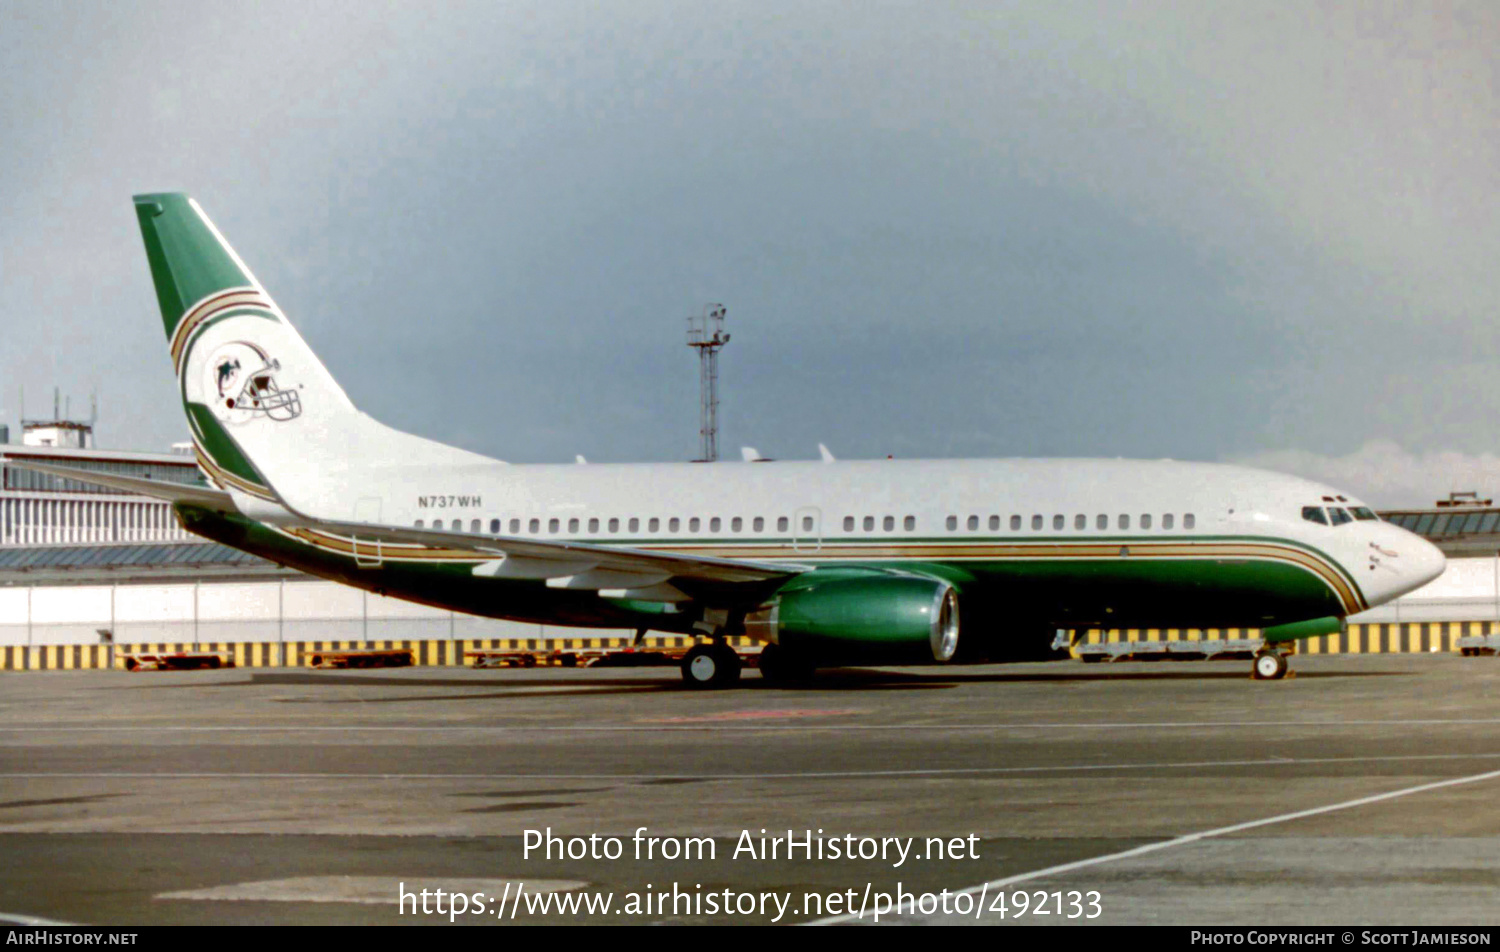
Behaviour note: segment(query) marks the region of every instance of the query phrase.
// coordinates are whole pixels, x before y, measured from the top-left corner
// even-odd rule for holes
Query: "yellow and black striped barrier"
[[[589,650],[616,650],[633,646],[646,650],[685,649],[699,640],[689,636],[649,636],[636,645],[633,637],[601,637],[546,639],[497,639],[348,641],[163,643],[21,646],[0,646],[0,671],[97,669],[124,668],[127,655],[219,653],[235,667],[313,667],[315,656],[344,651],[410,651],[415,666],[463,666],[469,651],[499,650],[536,653],[539,657],[563,652]],[[729,639],[735,647],[749,647],[757,643],[751,638],[741,637]]]
[[[1297,652],[1305,654],[1361,654],[1449,652],[1458,651],[1458,638],[1500,634],[1500,625],[1493,620],[1364,624],[1349,624],[1344,631],[1296,641]],[[1238,628],[1206,629],[1090,629],[1081,633],[1074,645],[1125,644],[1136,642],[1189,642],[1234,641],[1260,638],[1260,629]]]
[[[685,649],[699,640],[689,636],[648,636],[637,646],[631,636],[578,638],[497,639],[264,642],[157,643],[72,645],[0,646],[0,671],[100,669],[123,668],[126,654],[220,653],[237,668],[312,667],[314,655],[340,651],[411,651],[414,664],[421,666],[465,666],[469,652],[497,651],[532,652],[541,657],[572,651],[616,650],[634,646],[644,650]],[[1458,638],[1500,634],[1500,624],[1492,620],[1348,625],[1346,631],[1297,641],[1299,654],[1360,654],[1458,652]],[[1259,638],[1258,629],[1091,629],[1080,633],[1074,646],[1142,642],[1228,641]],[[736,647],[752,647],[756,641],[742,637],[729,640]]]

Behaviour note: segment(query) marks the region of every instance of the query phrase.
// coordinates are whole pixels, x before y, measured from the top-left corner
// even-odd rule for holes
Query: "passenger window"
[[[1053,527],[1055,531],[1061,531],[1065,526],[1065,517],[1060,514],[1055,514],[1053,518]]]
[[[492,534],[498,534],[501,530],[501,524],[502,520],[495,518],[490,521],[489,528],[489,532]]]
[[[539,534],[540,530],[540,523],[539,519],[534,518],[529,521],[529,527],[528,531],[532,534]]]
[[[1032,517],[1031,528],[1034,530],[1042,530],[1044,520],[1042,515],[1038,514],[1034,514]]]
[[[786,532],[789,528],[789,521],[787,517],[783,516],[778,518],[777,523],[777,532]]]
[[[855,518],[852,516],[846,516],[843,521],[843,529],[847,532],[852,532],[855,528]]]
[[[660,531],[660,521],[659,517],[650,517],[648,524],[648,532],[652,533],[656,533]]]
[[[1128,514],[1120,514],[1118,517],[1117,525],[1120,530],[1128,530],[1130,527],[1130,518]]]
[[[415,521],[415,527],[420,529],[424,527],[424,520],[419,519]]]
[[[909,515],[904,518],[904,528],[908,531],[913,531],[916,527],[916,521],[914,516]]]
[[[716,533],[720,531],[722,523],[720,517],[711,517],[709,524],[710,531]]]
[[[633,534],[638,533],[640,528],[640,521],[638,517],[631,517],[628,521],[628,531]]]
[[[758,533],[764,530],[764,517],[754,517],[752,525],[753,531]]]
[[[967,526],[968,530],[973,531],[978,530],[979,526],[979,519],[977,515],[970,515],[967,519]]]
[[[1303,519],[1307,521],[1323,525],[1328,525],[1328,521],[1321,507],[1311,506],[1306,506],[1301,509]]]
[[[556,518],[551,518],[548,523],[548,532],[554,534],[560,531],[560,521]]]
[[[1152,514],[1141,514],[1140,527],[1144,530],[1148,530],[1152,528]]]
[[[1174,515],[1169,513],[1162,516],[1162,528],[1165,530],[1171,530],[1174,526]]]
[[[743,521],[741,517],[733,517],[731,521],[731,530],[736,533],[742,532],[743,527]]]
[[[690,517],[688,525],[689,531],[693,533],[696,533],[700,531],[701,522],[699,517]]]
[[[471,520],[470,529],[470,533],[478,533],[480,530],[481,521],[477,518]]]
[[[669,520],[669,532],[674,534],[680,531],[680,517],[671,517]]]
[[[895,527],[895,520],[893,516],[886,515],[883,520],[883,531],[893,531]]]
[[[1108,516],[1105,514],[1098,514],[1096,518],[1096,528],[1099,530],[1108,530]]]
[[[946,520],[946,527],[949,531],[953,531],[957,529],[957,516],[949,515]]]
[[[599,519],[596,517],[590,517],[588,524],[588,530],[591,534],[599,532]]]
[[[1195,528],[1195,514],[1184,514],[1184,528],[1190,530]]]
[[[1075,529],[1080,530],[1086,529],[1087,525],[1087,517],[1082,514],[1075,515]]]
[[[618,533],[620,522],[618,517],[611,517],[608,522],[608,531],[611,533]]]
[[[1016,514],[1011,516],[1009,522],[1011,531],[1019,531],[1021,528],[1022,520],[1020,515]]]
[[[1328,513],[1331,518],[1331,523],[1335,526],[1349,523],[1354,520],[1342,507],[1328,507]]]
[[[810,516],[804,516],[802,519],[802,530],[805,532],[809,532],[813,530],[814,519]]]
[[[578,533],[580,524],[579,519],[575,518],[571,518],[568,523],[568,529],[569,533]]]
[[[875,526],[875,520],[873,516],[865,516],[863,520],[863,528],[865,532],[873,531]]]
[[[520,530],[520,520],[517,518],[511,518],[509,526],[509,532],[512,534],[519,534]]]

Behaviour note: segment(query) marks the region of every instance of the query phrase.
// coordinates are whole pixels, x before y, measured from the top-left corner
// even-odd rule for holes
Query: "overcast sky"
[[[778,458],[814,457],[820,440],[842,456],[1127,456],[1243,460],[1334,480],[1384,506],[1428,502],[1451,489],[1500,490],[1500,3],[1125,3],[629,2],[607,3],[64,3],[0,0],[0,319],[0,405],[5,419],[50,414],[53,385],[71,395],[75,417],[98,390],[101,445],[156,450],[187,437],[129,195],[156,189],[193,193],[361,408],[389,424],[515,462],[688,459],[698,450],[697,362],[684,340],[685,316],[722,301],[733,340],[721,357],[721,453],[749,444]]]

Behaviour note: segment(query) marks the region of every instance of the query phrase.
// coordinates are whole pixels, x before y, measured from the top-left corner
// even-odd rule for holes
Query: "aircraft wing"
[[[65,478],[76,481],[175,502],[183,502],[222,512],[237,512],[229,493],[205,486],[197,486],[169,481],[127,476],[9,458],[5,465]]]
[[[783,580],[812,568],[804,564],[748,561],[684,553],[540,539],[356,523],[319,521],[315,528],[353,539],[366,551],[372,543],[381,543],[384,557],[400,558],[402,548],[412,547],[490,557],[474,569],[476,575],[520,579],[545,579],[555,588],[631,590],[634,598],[655,585],[704,583],[717,587]]]

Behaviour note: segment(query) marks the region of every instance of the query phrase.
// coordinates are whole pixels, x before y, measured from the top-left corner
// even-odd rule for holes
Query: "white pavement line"
[[[1064,722],[960,724],[926,723],[877,724],[810,724],[788,718],[762,724],[717,723],[664,725],[656,724],[622,725],[336,725],[192,726],[144,724],[123,726],[116,721],[106,725],[0,726],[0,734],[11,733],[267,733],[369,732],[474,733],[620,732],[625,733],[692,731],[911,731],[915,730],[968,731],[1052,730],[1207,729],[1254,729],[1300,727],[1324,729],[1350,727],[1478,726],[1500,724],[1499,717],[1454,719],[1388,719],[1283,721]]]
[[[1189,834],[1119,852],[1058,865],[1011,876],[955,891],[954,896],[999,890],[1020,883],[1049,877],[1169,849],[1252,829],[1355,808],[1441,789],[1500,778],[1500,769],[1475,775],[1437,781],[1333,804],[1273,816]],[[858,920],[857,914],[847,914],[813,921],[807,925],[825,925]],[[919,916],[911,917],[921,920],[929,917]]]
[[[522,880],[511,878],[445,878],[432,876],[405,878],[394,876],[354,876],[328,875],[248,882],[162,893],[155,896],[156,900],[239,901],[342,903],[394,905],[404,895],[412,900],[412,915],[422,914],[422,906],[418,902],[424,890],[431,891],[433,882],[450,894],[484,895],[487,906],[492,906],[496,896]],[[565,880],[526,881],[533,892],[550,893],[577,890],[590,884],[584,882]]]
[[[76,927],[75,923],[64,922],[38,917],[0,911],[0,926],[37,927]]]
[[[707,781],[889,778],[939,776],[998,775],[1240,767],[1286,767],[1308,765],[1429,762],[1500,759],[1500,752],[1312,758],[1293,759],[1278,757],[1250,760],[1201,761],[996,767],[944,768],[893,770],[716,774],[450,773],[373,773],[299,772],[258,773],[238,772],[0,772],[1,779],[132,779],[197,780],[212,779],[254,780],[474,780],[478,781],[593,780],[637,781],[654,780],[694,780]]]

